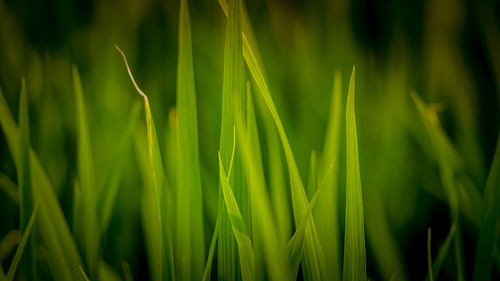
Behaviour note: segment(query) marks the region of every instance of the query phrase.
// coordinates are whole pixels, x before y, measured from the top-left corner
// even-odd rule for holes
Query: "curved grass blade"
[[[76,66],[73,66],[72,71],[76,102],[77,106],[78,134],[77,142],[78,152],[78,171],[81,195],[80,200],[81,212],[80,223],[82,231],[75,233],[78,241],[82,244],[87,265],[90,276],[94,279],[97,275],[97,261],[99,260],[100,238],[100,234],[96,211],[97,207],[96,200],[97,190],[95,181],[93,160],[85,104],[80,77]]]
[[[31,184],[30,157],[29,158],[30,145],[29,122],[27,97],[25,81],[23,78],[19,106],[20,142],[20,149],[19,153],[20,165],[20,169],[18,169],[18,180],[20,204],[20,228],[21,234],[25,232],[33,210],[33,206],[34,202]],[[21,262],[21,267],[27,278],[34,281],[36,274],[35,252],[34,241],[31,237],[27,242],[24,256]]]
[[[167,206],[170,197],[167,190],[166,182],[156,130],[150,107],[148,98],[138,86],[134,79],[124,53],[115,43],[115,47],[122,56],[131,80],[138,93],[144,98],[144,103],[147,132],[148,161],[151,168],[153,187],[153,191],[152,196],[155,210],[153,212],[157,214],[156,218],[157,230],[162,238],[158,241],[161,241],[160,245],[152,245],[162,249],[159,263],[163,265],[162,274],[155,275],[159,278],[164,274],[169,275],[166,277],[175,280],[175,268],[174,266],[172,238],[169,226],[171,226]]]
[[[31,233],[34,224],[38,209],[39,205],[38,199],[34,205],[32,213],[23,233],[21,239],[10,266],[9,267],[6,278],[6,281],[12,281],[14,277],[17,266],[19,263],[22,255]]]
[[[238,246],[242,277],[244,281],[248,281],[255,280],[255,260],[254,251],[249,237],[249,233],[241,215],[240,211],[227,177],[223,166],[221,157],[219,152],[219,170],[225,205],[227,209],[232,229]]]
[[[39,198],[40,209],[37,221],[39,228],[37,228],[41,238],[41,242],[46,250],[51,271],[55,280],[81,280],[82,278],[78,268],[81,262],[76,246],[61,209],[54,190],[33,149],[30,149],[30,168],[32,181],[38,184],[32,185],[33,191],[33,197]],[[0,124],[7,140],[7,143],[17,169],[20,168],[19,148],[20,138],[20,132],[11,114],[0,88]]]
[[[495,153],[488,177],[485,189],[479,231],[479,235],[474,264],[473,281],[490,280],[493,266],[493,261],[495,241],[495,234],[500,208],[500,138],[498,138]]]
[[[177,83],[178,136],[177,141],[179,157],[177,157],[177,183],[177,214],[176,257],[178,272],[177,278],[181,280],[201,280],[205,263],[205,250],[203,220],[203,208],[202,191],[199,162],[198,141],[198,133],[194,76],[192,54],[191,30],[187,0],[181,0],[179,22],[179,45]]]
[[[353,66],[353,71],[351,75],[347,100],[346,115],[346,129],[347,159],[346,168],[347,172],[346,177],[346,200],[344,252],[343,277],[343,281],[355,281],[366,280],[366,262],[365,239],[364,222],[363,203],[359,164],[357,135],[355,111],[355,69]]]

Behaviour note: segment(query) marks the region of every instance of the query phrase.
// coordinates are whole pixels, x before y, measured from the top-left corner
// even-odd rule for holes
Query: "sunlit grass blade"
[[[493,261],[495,242],[495,232],[499,216],[500,204],[500,137],[497,141],[495,154],[492,162],[485,189],[479,231],[479,235],[474,264],[473,281],[490,280],[493,265]]]
[[[115,47],[122,56],[130,78],[135,88],[144,100],[147,135],[148,161],[148,165],[151,169],[153,190],[150,199],[153,200],[144,202],[148,204],[153,201],[154,210],[146,213],[151,214],[155,214],[155,221],[149,223],[156,224],[155,230],[159,232],[161,239],[156,241],[152,246],[161,249],[159,259],[159,264],[163,265],[162,273],[155,276],[161,280],[163,275],[171,280],[175,280],[175,266],[174,268],[172,237],[170,229],[171,224],[169,218],[167,206],[171,197],[168,192],[160,150],[155,126],[150,107],[148,98],[138,86],[134,79],[124,53],[116,44]]]
[[[266,265],[270,280],[288,280],[289,276],[289,270],[286,261],[286,252],[283,244],[279,242],[279,234],[276,228],[276,221],[274,220],[269,195],[267,191],[262,163],[257,123],[249,84],[247,84],[246,117],[246,125],[245,127],[244,115],[241,107],[237,107],[239,95],[235,97],[235,116],[237,137],[242,161],[246,169],[249,186],[249,193],[251,205],[251,217],[254,246],[255,251],[261,256]],[[260,275],[255,278],[262,278]]]
[[[105,182],[104,186],[101,187],[98,198],[97,205],[98,214],[101,214],[98,216],[101,233],[106,232],[110,221],[116,197],[117,196],[123,171],[123,167],[127,154],[129,148],[132,142],[132,134],[135,132],[141,109],[141,105],[138,101],[133,107],[130,114],[130,119],[126,130],[117,145],[117,148],[115,153],[115,157],[112,163],[108,179]]]
[[[339,165],[335,165],[332,169],[331,176],[327,177],[325,183],[328,187],[320,198],[315,212],[314,212],[317,225],[318,233],[322,246],[325,260],[330,266],[326,267],[325,278],[329,280],[340,280],[341,276],[340,247],[341,240],[340,236],[338,216],[339,210],[339,176]],[[341,131],[341,124],[343,124],[344,100],[342,93],[341,74],[339,70],[335,70],[333,78],[333,91],[327,128],[320,161],[319,172],[320,177],[324,176],[332,160],[339,158]]]
[[[306,193],[309,199],[311,199],[316,190],[316,179],[317,175],[316,164],[317,159],[316,152],[313,150],[310,155],[309,172]]]
[[[81,196],[81,212],[80,222],[82,231],[75,234],[83,249],[87,267],[91,278],[95,279],[97,275],[97,263],[99,259],[100,239],[100,234],[96,211],[97,191],[94,173],[94,167],[87,117],[86,109],[80,77],[76,66],[73,66],[73,79],[76,102],[77,107],[78,133],[77,143],[78,151],[77,157],[78,161],[78,176],[80,184]]]
[[[28,105],[25,81],[23,78],[21,89],[19,108],[20,140],[21,141],[19,155],[20,163],[20,167],[18,170],[18,180],[20,204],[20,228],[21,234],[25,232],[33,210],[33,206],[34,202],[31,184],[30,157],[29,158],[30,144]],[[34,241],[31,237],[27,242],[24,256],[21,262],[21,267],[27,278],[33,280],[36,275],[35,251]]]
[[[177,183],[177,198],[176,251],[177,270],[179,280],[201,280],[205,263],[205,251],[203,219],[203,206],[201,181],[199,163],[198,140],[197,112],[192,54],[191,31],[187,0],[181,0],[179,22],[179,43],[177,83],[178,136],[177,141],[178,148]]]
[[[363,197],[361,185],[358,148],[355,108],[355,69],[353,66],[353,71],[350,79],[346,110],[346,143],[347,147],[346,152],[347,156],[346,169],[346,200],[345,223],[344,255],[343,272],[343,281],[355,281],[366,280],[366,262],[365,239],[363,203]]]
[[[18,265],[21,259],[22,255],[31,233],[33,226],[34,225],[37,213],[39,204],[39,201],[36,201],[34,205],[32,213],[23,233],[21,239],[10,266],[9,267],[6,278],[6,281],[12,281],[14,278],[15,273]]]
[[[83,277],[85,281],[90,281],[89,277],[88,276],[84,270],[82,266],[79,266],[79,268]]]
[[[220,141],[219,147],[222,164],[226,167],[228,166],[233,145],[234,110],[233,99],[233,95],[242,95],[244,92],[244,73],[242,52],[240,0],[232,0],[229,2],[228,17],[226,28],[224,54],[223,85],[222,102],[222,111]],[[224,199],[221,186],[219,192],[220,226],[218,256],[218,273],[220,280],[237,280],[241,277],[238,267],[238,255],[236,249],[236,242],[231,229],[231,223],[223,203]],[[234,170],[230,183],[233,189],[235,197],[238,203],[243,219],[248,222],[248,193],[243,178],[239,157],[236,157]],[[242,104],[238,104],[237,107],[242,107]]]
[[[36,229],[40,236],[48,257],[49,266],[55,280],[81,280],[81,274],[77,267],[82,264],[74,241],[66,222],[53,188],[34,151],[30,149],[30,165],[32,182],[36,182],[37,184],[32,185],[34,198],[39,198],[39,212],[37,221],[37,225],[42,226]],[[1,90],[0,91],[0,124],[7,140],[7,143],[17,169],[20,168],[19,150],[20,136],[20,132],[11,114]]]
[[[242,277],[243,281],[248,281],[255,280],[255,257],[253,247],[249,235],[248,229],[245,224],[235,198],[224,168],[221,157],[219,152],[219,170],[224,200],[230,221],[233,233],[237,243],[239,255]]]
[[[428,273],[425,280],[428,281],[436,280],[439,275],[442,266],[445,259],[448,255],[450,247],[453,241],[454,235],[455,237],[456,226],[454,223],[451,227],[449,232],[445,240],[441,246],[436,257],[432,263],[432,272],[433,276],[431,278]]]

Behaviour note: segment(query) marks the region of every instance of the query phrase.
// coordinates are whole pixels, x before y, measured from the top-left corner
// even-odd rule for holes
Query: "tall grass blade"
[[[343,281],[355,281],[366,280],[366,262],[365,239],[364,223],[363,202],[363,197],[361,185],[359,162],[355,109],[355,69],[353,66],[353,71],[351,75],[347,100],[346,115],[346,133],[347,157],[346,168],[347,172],[346,179],[346,200],[344,253],[343,276]]]
[[[220,154],[223,166],[228,166],[231,154],[234,122],[234,114],[233,95],[242,95],[244,92],[244,75],[242,51],[241,30],[241,23],[240,0],[231,0],[229,3],[224,52],[223,90],[222,97],[222,112],[220,142]],[[222,187],[220,187],[219,196],[219,206],[221,219],[218,255],[219,253],[218,266],[219,280],[237,280],[241,277],[238,268],[238,258],[235,239],[231,229],[231,223],[223,203],[224,201]],[[248,195],[242,175],[241,164],[237,156],[235,160],[234,174],[230,183],[233,188],[235,197],[240,207],[240,210],[245,221],[248,221]],[[238,104],[237,107],[242,107],[242,104]]]
[[[179,46],[177,84],[178,139],[177,137],[178,153],[177,179],[178,183],[177,194],[177,214],[176,257],[179,280],[201,280],[205,263],[205,252],[203,220],[203,209],[202,190],[199,163],[197,117],[193,64],[192,55],[191,30],[187,0],[181,0],[180,7],[179,30]]]
[[[490,280],[493,265],[493,261],[495,242],[495,232],[499,216],[500,204],[500,138],[498,138],[495,153],[488,177],[485,189],[479,231],[479,235],[474,264],[473,281]]]
[[[34,224],[38,209],[39,204],[38,199],[34,205],[32,213],[23,233],[21,239],[10,266],[9,267],[6,278],[6,281],[12,281],[14,278],[15,273],[18,265],[21,259],[22,255],[31,233]]]
[[[34,151],[30,148],[30,166],[32,182],[36,182],[38,184],[32,185],[34,198],[39,198],[39,212],[37,222],[42,244],[43,244],[48,256],[49,266],[55,280],[81,280],[81,274],[77,267],[82,264],[76,246],[61,209],[52,185],[41,165]],[[20,132],[11,114],[1,90],[0,91],[0,124],[7,140],[7,143],[17,169],[20,168],[19,148],[20,140]]]
[[[171,280],[175,280],[175,271],[173,253],[172,236],[170,230],[171,223],[170,223],[167,206],[171,197],[168,192],[160,150],[155,126],[150,107],[148,98],[138,86],[134,79],[124,53],[116,44],[115,47],[121,54],[127,69],[130,78],[138,93],[143,97],[144,101],[147,135],[148,158],[149,166],[151,169],[153,188],[152,199],[155,208],[154,213],[158,214],[155,222],[151,222],[157,224],[156,230],[160,233],[161,237],[159,245],[152,245],[161,249],[163,254],[159,256],[160,262],[163,266],[163,275]],[[157,278],[162,279],[158,275]]]
[[[91,278],[95,279],[97,275],[97,261],[99,260],[100,238],[100,234],[96,211],[97,209],[97,190],[95,181],[93,160],[89,134],[88,129],[86,109],[80,77],[76,66],[73,66],[73,79],[76,102],[77,106],[76,110],[78,123],[78,136],[77,141],[78,153],[77,157],[78,161],[78,171],[81,194],[81,211],[80,223],[82,228],[82,232],[75,233],[78,241],[82,244],[87,267]]]
[[[20,169],[18,169],[18,180],[20,204],[20,228],[21,234],[25,232],[33,210],[33,206],[34,202],[31,184],[30,157],[29,158],[30,145],[29,122],[27,97],[25,81],[23,78],[19,106],[20,142],[21,140],[19,153],[20,165]],[[35,261],[35,253],[34,240],[30,237],[27,243],[24,256],[21,262],[21,266],[28,279],[34,280],[36,276]]]

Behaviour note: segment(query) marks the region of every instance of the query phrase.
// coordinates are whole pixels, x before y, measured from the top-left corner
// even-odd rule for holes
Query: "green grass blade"
[[[12,230],[5,235],[0,242],[0,262],[5,259],[19,242],[20,238],[20,231],[18,230]]]
[[[488,177],[484,194],[484,200],[482,208],[481,220],[479,230],[479,235],[474,264],[473,281],[490,280],[493,264],[496,225],[498,220],[500,207],[500,139],[499,137],[497,144],[495,153]]]
[[[0,173],[0,189],[2,189],[15,203],[19,203],[19,195],[18,188],[14,182],[6,175],[4,173]]]
[[[117,272],[108,264],[102,261],[99,262],[98,272],[99,276],[99,280],[116,281],[120,281],[122,280]]]
[[[6,278],[6,281],[12,281],[14,278],[15,273],[18,265],[21,259],[22,255],[31,233],[31,231],[35,222],[35,220],[37,213],[39,205],[39,201],[37,201],[34,206],[33,209],[32,213],[23,233],[21,239],[10,266],[9,267]]]
[[[340,246],[341,240],[339,228],[338,206],[339,204],[339,166],[335,165],[332,169],[331,174],[326,180],[325,185],[330,186],[324,192],[319,201],[315,212],[318,233],[323,249],[325,260],[329,265],[326,269],[325,278],[329,280],[341,280],[340,253]],[[331,164],[332,159],[339,159],[341,126],[343,118],[343,100],[341,78],[341,74],[339,70],[335,70],[333,82],[333,91],[327,128],[323,148],[319,170],[320,177],[324,175]]]
[[[79,266],[79,268],[83,277],[85,281],[90,281],[89,277],[87,275],[84,270],[82,266]]]
[[[201,280],[205,263],[205,250],[203,220],[203,208],[202,191],[199,162],[198,141],[197,113],[192,55],[191,30],[187,0],[181,0],[180,6],[179,29],[179,46],[177,84],[178,136],[177,140],[179,157],[178,156],[177,177],[178,184],[177,193],[177,215],[176,256],[179,280]]]
[[[219,152],[219,170],[225,205],[228,213],[233,233],[237,243],[239,254],[242,277],[244,281],[248,281],[255,280],[255,259],[253,247],[250,239],[248,230],[244,222],[235,197],[223,166],[221,157]]]
[[[21,234],[25,232],[33,210],[33,206],[34,202],[31,184],[30,157],[29,158],[30,145],[29,122],[27,97],[25,81],[23,79],[22,84],[19,107],[20,140],[20,149],[19,153],[20,165],[20,169],[18,169],[18,178],[20,205],[20,228]],[[28,279],[32,280],[36,277],[35,260],[35,252],[34,241],[31,237],[27,242],[24,256],[21,262],[21,266]]]
[[[247,170],[247,175],[249,186],[249,191],[251,206],[251,213],[254,247],[259,247],[255,249],[263,258],[266,264],[270,280],[288,280],[289,270],[286,261],[286,255],[284,246],[279,241],[279,235],[276,229],[276,223],[273,219],[272,209],[269,196],[267,191],[262,163],[260,148],[258,130],[250,89],[248,86],[247,95],[246,127],[244,120],[244,115],[240,107],[235,106],[235,112],[236,130],[238,137],[239,150],[245,167]],[[239,102],[235,100],[235,105]],[[261,277],[260,274],[257,278]]]
[[[94,173],[94,167],[87,118],[86,109],[80,77],[76,66],[73,66],[73,79],[76,102],[77,106],[78,134],[77,141],[78,153],[77,157],[78,161],[78,172],[81,194],[81,213],[80,222],[83,231],[76,233],[77,240],[81,243],[86,261],[87,269],[90,275],[94,280],[97,275],[97,261],[99,260],[100,238],[100,234],[96,211],[97,207],[96,201],[97,191]]]
[[[52,273],[55,280],[81,280],[81,274],[78,269],[81,262],[76,246],[61,209],[52,185],[32,148],[30,151],[30,168],[32,181],[38,184],[32,185],[34,198],[39,198],[40,204],[37,223],[42,243],[47,252],[49,264]],[[17,169],[20,168],[19,150],[20,136],[20,132],[11,114],[1,90],[0,91],[0,124],[7,140],[7,143]]]
[[[226,26],[224,53],[223,87],[222,100],[222,112],[220,142],[220,153],[222,162],[226,168],[229,164],[232,148],[234,120],[234,115],[233,96],[238,95],[243,95],[244,91],[244,75],[242,51],[240,0],[230,0],[228,10],[228,18]],[[219,257],[218,262],[218,268],[219,280],[236,280],[240,279],[240,275],[238,267],[238,254],[236,248],[236,242],[231,227],[230,219],[224,207],[224,201],[222,187],[220,187],[219,196],[219,207],[221,211],[221,220],[218,253]],[[233,177],[230,182],[244,219],[248,222],[248,193],[244,184],[239,157],[236,157]],[[237,107],[242,107],[242,104],[238,104]]]
[[[153,192],[151,197],[155,210],[147,213],[156,213],[155,217],[156,221],[151,223],[157,224],[156,230],[161,234],[161,240],[155,240],[158,244],[152,246],[162,249],[161,254],[158,258],[160,259],[159,263],[163,265],[163,273],[155,276],[161,280],[163,275],[175,281],[175,275],[174,258],[171,232],[169,226],[171,226],[167,206],[171,197],[167,189],[166,182],[156,130],[150,107],[148,98],[138,86],[134,79],[124,53],[116,44],[115,47],[121,54],[127,69],[130,78],[137,92],[143,97],[144,101],[147,135],[148,161],[151,169]]]
[[[433,274],[432,264],[431,251],[431,229],[429,226],[428,231],[427,248],[428,267],[428,276],[430,277],[430,281],[434,281]]]
[[[307,187],[306,193],[309,199],[311,199],[313,195],[316,191],[316,184],[317,186],[316,179],[317,175],[316,168],[316,163],[317,159],[316,152],[315,150],[311,151],[310,159],[310,163]]]
[[[454,223],[451,227],[449,232],[445,240],[441,246],[439,250],[437,255],[432,264],[432,277],[430,277],[428,272],[425,280],[428,281],[436,280],[439,275],[442,266],[445,259],[448,255],[456,230],[456,226]]]
[[[357,135],[355,111],[355,69],[353,66],[353,71],[351,75],[347,100],[346,115],[346,129],[347,159],[346,168],[347,172],[346,177],[346,197],[345,230],[344,253],[343,276],[343,281],[355,281],[366,280],[366,261],[365,240],[363,203],[359,164]]]
[[[205,269],[201,280],[204,281],[209,280],[212,266],[213,259],[215,251],[216,244],[219,232],[220,223],[219,216],[216,221],[216,226],[215,224],[214,232],[212,237],[207,260],[205,267]]]

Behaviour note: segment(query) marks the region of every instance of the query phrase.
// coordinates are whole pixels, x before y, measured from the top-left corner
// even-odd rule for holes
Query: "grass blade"
[[[25,232],[33,210],[33,206],[34,202],[31,184],[30,157],[29,158],[30,145],[29,122],[27,95],[25,82],[23,78],[21,89],[19,108],[20,140],[20,149],[19,153],[20,165],[20,169],[18,169],[18,180],[20,204],[20,228],[21,234]],[[26,244],[25,254],[21,262],[21,266],[28,279],[32,280],[36,277],[35,260],[35,252],[34,241],[31,237]]]
[[[10,266],[9,267],[6,278],[6,281],[12,281],[14,277],[17,266],[19,263],[22,255],[31,233],[31,231],[35,222],[35,220],[37,213],[39,204],[38,199],[33,208],[33,210],[29,220],[23,233],[21,239]]]
[[[479,235],[474,264],[473,281],[490,280],[493,264],[496,225],[498,220],[500,207],[500,139],[499,137],[497,144],[495,153],[488,177],[484,194],[481,218],[479,230]]]
[[[15,203],[19,203],[19,194],[18,189],[16,185],[8,176],[3,173],[0,173],[0,189],[2,189]]]
[[[243,281],[248,281],[255,280],[255,257],[248,230],[244,222],[235,197],[234,195],[222,163],[221,157],[219,152],[219,170],[224,199],[233,232],[238,246]]]
[[[39,212],[37,223],[40,227],[38,229],[43,244],[47,252],[49,264],[52,273],[55,280],[81,280],[82,278],[78,268],[81,262],[76,246],[61,209],[53,188],[34,151],[30,148],[30,168],[32,181],[38,184],[32,185],[33,191],[33,197],[38,198],[40,203]],[[20,132],[11,114],[1,90],[0,91],[0,124],[7,140],[7,143],[15,164],[18,169],[20,168],[19,150],[20,136]]]
[[[83,247],[87,266],[90,277],[94,279],[97,275],[97,261],[99,260],[100,238],[100,234],[96,211],[96,198],[97,190],[95,181],[93,160],[87,121],[87,116],[80,77],[76,66],[73,66],[73,78],[76,102],[77,106],[78,134],[77,142],[78,150],[78,172],[80,184],[81,196],[81,211],[80,223],[83,231],[75,233],[77,238]]]
[[[439,275],[442,265],[446,257],[448,256],[449,250],[454,238],[456,230],[456,226],[454,223],[451,227],[449,232],[445,240],[441,246],[436,257],[432,263],[432,267],[431,265],[432,271],[432,278],[428,273],[425,280],[428,281],[436,280]]]
[[[346,167],[347,171],[346,180],[346,198],[345,231],[343,277],[343,281],[353,281],[366,280],[366,261],[363,200],[360,175],[357,135],[355,111],[355,69],[353,66],[353,71],[351,75],[347,100],[346,115],[346,124],[347,162]]]
[[[212,266],[213,259],[215,251],[215,248],[219,232],[220,223],[219,216],[216,221],[216,223],[209,250],[209,252],[203,275],[201,280],[204,281],[209,280]]]
[[[205,260],[205,250],[203,222],[203,208],[202,191],[199,162],[197,115],[193,65],[192,56],[191,30],[187,0],[181,0],[180,7],[179,30],[179,45],[177,85],[178,136],[177,141],[179,157],[178,156],[177,177],[178,184],[177,193],[177,223],[176,260],[181,264],[177,264],[179,280],[198,280],[202,277]]]

